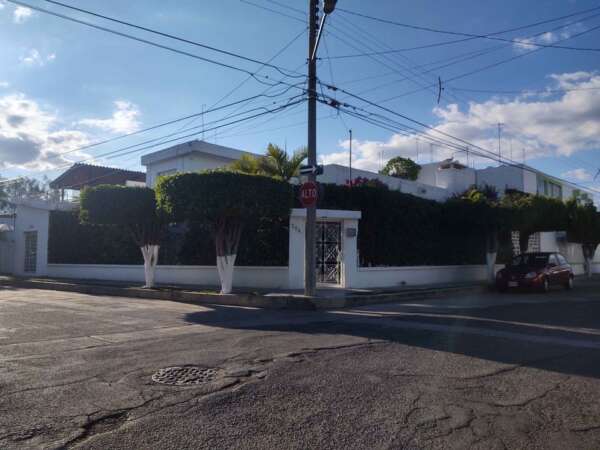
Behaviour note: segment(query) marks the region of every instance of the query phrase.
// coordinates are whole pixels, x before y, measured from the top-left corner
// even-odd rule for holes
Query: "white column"
[[[342,253],[343,257],[342,264],[342,287],[349,288],[356,287],[358,271],[358,250],[357,246],[358,228],[358,219],[344,219],[342,225]]]
[[[293,215],[290,217],[289,230],[289,260],[288,265],[289,275],[289,289],[302,289],[304,286],[304,253],[305,227],[306,217],[303,215]]]

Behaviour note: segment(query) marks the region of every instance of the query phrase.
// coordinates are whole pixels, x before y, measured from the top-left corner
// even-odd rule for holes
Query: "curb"
[[[262,295],[250,293],[244,293],[224,295],[215,293],[173,289],[158,289],[154,290],[134,287],[124,287],[53,280],[14,278],[0,280],[0,284],[26,288],[82,293],[91,295],[124,297],[154,300],[163,300],[202,305],[219,305],[249,307],[278,310],[299,310],[303,311],[316,310],[341,309],[369,305],[421,300],[431,298],[437,298],[452,294],[482,293],[487,291],[487,286],[481,285],[407,289],[402,291],[354,295],[327,298],[319,297],[309,297],[286,295]]]

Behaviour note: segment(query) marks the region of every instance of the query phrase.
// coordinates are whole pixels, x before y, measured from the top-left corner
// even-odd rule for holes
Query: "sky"
[[[140,156],[193,138],[262,154],[270,142],[292,151],[306,144],[306,102],[302,102],[307,53],[306,12],[309,0],[223,0],[216,2],[185,0],[141,0],[126,2],[115,0],[62,0],[68,4],[254,59],[250,61],[123,26],[42,0],[22,0],[33,6],[129,34],[209,60],[193,58],[0,0],[0,176],[7,178],[22,176],[54,178],[76,160],[141,171]],[[322,162],[348,165],[349,129],[353,131],[353,166],[375,171],[394,156],[411,157],[421,163],[452,157],[479,167],[497,164],[490,155],[521,163],[600,191],[600,134],[600,51],[600,3],[586,0],[491,1],[459,0],[448,2],[424,0],[418,2],[338,0],[338,9],[328,18],[319,50],[318,74],[322,98],[341,102],[341,108],[318,104],[318,158]],[[471,38],[406,27],[400,24],[474,35],[492,35],[499,40]],[[131,136],[120,136],[194,114],[198,116]],[[251,97],[255,98],[224,109],[210,110]],[[359,14],[385,19],[378,22]],[[277,68],[259,64],[269,61]]]

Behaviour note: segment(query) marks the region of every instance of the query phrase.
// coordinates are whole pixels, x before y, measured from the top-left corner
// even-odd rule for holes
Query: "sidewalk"
[[[175,301],[198,304],[210,304],[291,310],[337,309],[376,304],[389,303],[439,297],[452,294],[485,292],[488,288],[482,283],[435,284],[387,289],[352,289],[334,288],[318,289],[316,297],[305,297],[301,291],[287,290],[242,289],[227,295],[220,295],[217,287],[193,286],[177,286],[159,285],[154,289],[143,289],[139,284],[115,281],[42,278],[25,278],[10,276],[0,276],[0,286],[8,286],[59,291],[77,292],[86,294],[127,297]]]

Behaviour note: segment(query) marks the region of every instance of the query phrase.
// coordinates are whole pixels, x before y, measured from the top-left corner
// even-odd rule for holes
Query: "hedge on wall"
[[[51,211],[48,248],[50,264],[143,264],[143,259],[138,247],[131,238],[130,232],[124,227],[108,225],[99,226],[79,223],[79,211]],[[179,224],[170,226],[161,245],[161,251],[159,255],[159,265],[215,265],[215,246],[206,223],[193,223],[188,225]],[[289,222],[282,219],[260,221],[256,226],[253,240],[241,240],[237,264],[241,266],[286,266],[288,262]]]
[[[139,248],[134,242],[129,231],[123,226],[82,224],[79,219],[79,211],[51,211],[49,223],[48,258],[49,263],[78,264],[143,264],[143,259]]]
[[[323,184],[320,189],[319,208],[330,209],[362,210],[362,217],[359,223],[358,246],[361,266],[398,266],[483,264],[485,260],[485,235],[477,231],[476,226],[468,226],[477,213],[476,209],[461,205],[459,210],[453,211],[453,206],[432,201],[396,191],[367,186],[349,187],[330,184]],[[461,224],[452,225],[450,218],[462,215]],[[466,214],[472,214],[471,221]]]

